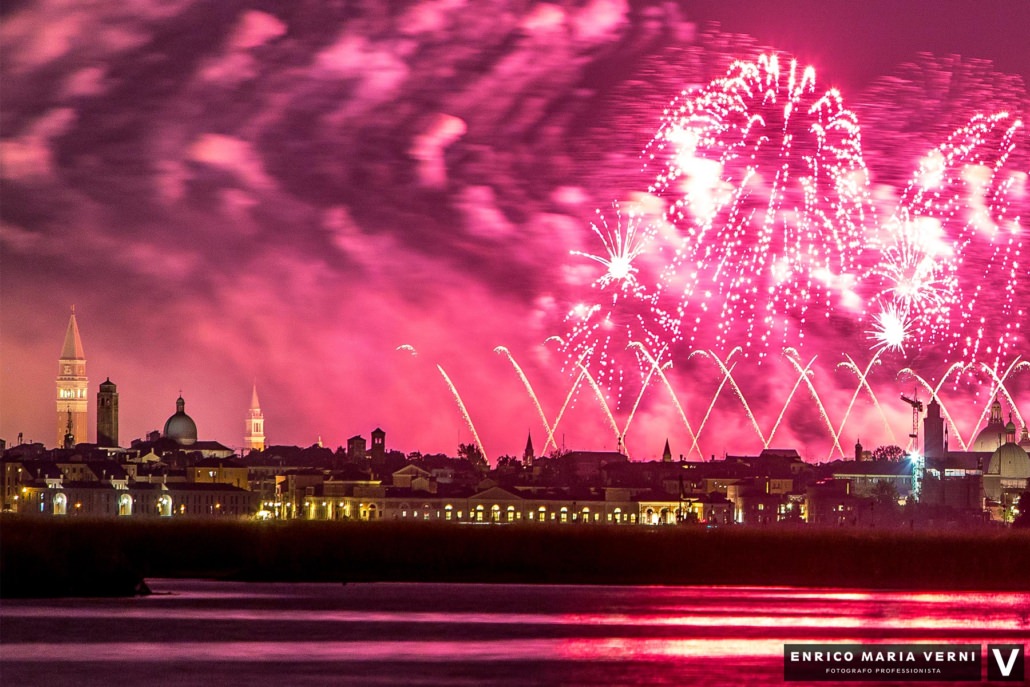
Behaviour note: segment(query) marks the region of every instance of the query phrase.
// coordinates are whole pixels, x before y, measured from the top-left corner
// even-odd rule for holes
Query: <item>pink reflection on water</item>
[[[893,611],[891,616],[881,616],[851,609],[841,609],[821,615],[791,613],[785,609],[780,613],[755,613],[753,608],[725,606],[695,610],[683,609],[681,614],[550,614],[528,613],[370,611],[329,610],[325,611],[282,611],[271,609],[238,610],[133,608],[129,609],[68,609],[52,606],[25,608],[6,608],[0,611],[0,618],[116,618],[142,620],[242,621],[263,622],[297,622],[308,621],[350,623],[409,623],[592,626],[636,626],[698,628],[729,628],[740,627],[777,629],[788,635],[790,628],[821,629],[946,630],[1014,631],[1028,628],[1027,620],[983,608],[983,614],[975,617]]]
[[[539,612],[449,611],[336,609],[312,610],[285,607],[263,608],[212,608],[171,605],[169,601],[248,598],[277,598],[276,594],[256,589],[242,594],[218,594],[214,591],[151,597],[87,607],[72,607],[60,602],[0,607],[0,618],[119,618],[127,620],[173,620],[194,621],[364,623],[567,626],[574,627],[721,629],[746,628],[751,636],[790,637],[799,632],[861,630],[867,633],[954,631],[990,633],[1020,631],[1030,629],[1030,594],[957,592],[925,593],[751,588],[652,588],[629,588],[618,612],[556,613]],[[315,585],[310,590],[325,592],[327,587]],[[389,585],[373,587],[390,591]]]
[[[518,639],[463,641],[292,642],[123,642],[76,645],[57,643],[24,643],[4,646],[4,661],[33,661],[45,657],[49,660],[65,662],[97,661],[108,662],[232,661],[239,662],[326,661],[546,661],[550,660],[601,661],[652,660],[679,658],[782,656],[783,642],[772,640],[744,642],[734,639],[691,639],[675,640],[608,638],[571,638],[567,639]]]
[[[777,658],[782,656],[784,643],[780,640],[742,640],[734,638],[710,639],[703,638],[691,639],[619,638],[599,638],[525,639],[435,641],[376,641],[306,642],[302,641],[154,642],[119,642],[76,644],[36,642],[3,645],[2,656],[4,662],[46,661],[51,662],[141,662],[161,663],[178,662],[354,662],[358,661],[429,662],[453,661],[474,662],[580,661],[584,662],[639,661],[727,658]],[[1001,643],[1022,643],[1025,634],[997,639]],[[819,637],[801,637],[798,643],[820,642]],[[840,638],[836,643],[856,643],[857,638]],[[940,639],[916,640],[912,643],[936,643]],[[865,644],[890,643],[886,640],[872,642],[861,640]]]

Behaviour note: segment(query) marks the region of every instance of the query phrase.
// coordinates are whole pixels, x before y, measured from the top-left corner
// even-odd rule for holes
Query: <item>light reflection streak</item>
[[[829,630],[852,629],[903,631],[967,630],[971,622],[968,618],[926,613],[917,605],[910,609],[895,606],[890,617],[880,617],[878,610],[882,607],[873,599],[855,599],[874,606],[857,608],[849,604],[836,605],[812,612],[809,608],[802,612],[791,610],[786,603],[766,613],[754,613],[753,605],[748,603],[665,608],[666,614],[591,613],[577,614],[395,611],[323,610],[318,612],[265,609],[232,610],[222,609],[130,608],[114,612],[104,609],[68,609],[47,606],[4,608],[0,616],[5,619],[37,617],[146,619],[159,620],[278,622],[395,623],[406,624],[421,623],[475,625],[599,626],[607,627],[762,628],[782,628],[786,620],[799,627]],[[1012,603],[1008,613],[1000,612],[994,616],[983,609],[974,622],[978,630],[991,632],[1027,629],[1027,621],[1012,616],[1011,612],[1026,605],[1028,598],[1022,595],[1018,603]],[[789,596],[794,601],[805,597]],[[812,595],[811,599],[826,599]],[[956,602],[949,600],[949,608]]]
[[[782,656],[783,642],[779,640],[701,639],[607,638],[525,639],[442,641],[433,640],[305,642],[300,641],[158,642],[122,642],[79,644],[32,642],[4,645],[3,662],[39,661],[43,657],[52,662],[137,662],[148,663],[197,662],[279,663],[344,662],[510,662],[575,661],[606,662],[728,658],[769,658]],[[863,643],[873,645],[892,642],[842,636],[831,643]],[[822,638],[810,635],[797,638],[797,643],[827,643]],[[911,643],[939,643],[938,639],[931,638]],[[1013,637],[1003,641],[1021,643],[1023,638]]]

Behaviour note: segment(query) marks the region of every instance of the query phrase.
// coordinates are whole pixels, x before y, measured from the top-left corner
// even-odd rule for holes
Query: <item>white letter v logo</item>
[[[1019,650],[1015,649],[1012,650],[1008,659],[1006,662],[1002,662],[1002,657],[999,649],[996,648],[992,650],[996,662],[1003,677],[1008,677],[1012,671],[1014,666],[1016,657],[1018,656]]]

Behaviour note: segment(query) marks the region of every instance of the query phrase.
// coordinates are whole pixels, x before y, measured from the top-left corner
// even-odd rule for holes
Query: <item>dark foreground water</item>
[[[4,685],[457,685],[769,685],[782,683],[784,642],[1027,642],[1030,632],[1030,593],[925,593],[822,589],[702,587],[584,587],[516,585],[243,583],[169,579],[150,581],[154,596],[125,599],[5,600],[0,607],[0,682]]]

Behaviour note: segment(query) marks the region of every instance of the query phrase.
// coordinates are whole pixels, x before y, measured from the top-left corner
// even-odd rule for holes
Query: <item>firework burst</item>
[[[572,371],[583,365],[592,370],[597,380],[606,386],[618,402],[621,397],[627,369],[631,366],[641,372],[642,361],[629,347],[635,341],[657,342],[649,307],[649,296],[640,278],[641,270],[635,262],[648,248],[654,236],[654,228],[633,211],[624,216],[619,205],[615,202],[616,224],[612,227],[601,212],[597,210],[597,221],[591,224],[592,233],[602,242],[602,252],[571,251],[572,255],[585,258],[604,267],[604,273],[593,281],[592,288],[603,295],[592,304],[579,304],[568,313],[565,320],[570,331],[558,342],[565,357],[565,368]]]
[[[826,315],[842,303],[861,306],[850,290],[857,274],[871,209],[857,121],[835,89],[818,94],[812,68],[800,70],[795,62],[783,73],[777,56],[763,57],[756,62],[736,62],[725,77],[692,94],[685,93],[665,110],[662,126],[646,153],[662,167],[649,191],[668,199],[667,219],[681,234],[679,244],[663,275],[662,288],[655,300],[671,339],[693,342],[703,334],[698,311],[715,319],[715,345],[726,349],[739,340],[765,358],[772,346],[794,345],[803,338],[805,321],[816,311]]]
[[[664,110],[659,130],[645,150],[651,201],[662,204],[659,223],[646,226],[618,212],[614,230],[602,217],[590,227],[603,248],[595,253],[573,252],[604,269],[591,283],[592,294],[570,311],[561,343],[567,371],[586,371],[618,398],[632,369],[642,377],[699,347],[712,356],[767,358],[770,353],[802,346],[807,332],[822,328],[821,338],[867,336],[876,358],[944,351],[944,361],[958,359],[1001,369],[1025,335],[1026,266],[1022,223],[1030,209],[1021,120],[1009,114],[977,115],[922,158],[899,192],[882,183],[873,202],[857,118],[836,90],[817,91],[814,71],[769,55],[752,62],[736,61],[724,77],[681,95]],[[661,351],[661,360],[645,360],[631,344],[637,340],[644,350]]]
[[[639,270],[634,262],[646,250],[654,232],[651,225],[643,225],[641,217],[632,212],[625,216],[624,223],[620,205],[615,202],[614,207],[617,219],[616,226],[612,228],[600,210],[596,210],[597,222],[591,224],[592,232],[602,241],[603,253],[596,254],[573,250],[570,254],[584,257],[600,264],[605,268],[604,274],[595,281],[594,285],[604,291],[611,289],[614,302],[620,294],[643,296],[644,290],[637,277]]]
[[[906,311],[900,310],[895,303],[889,303],[874,315],[874,327],[868,336],[876,342],[872,347],[874,350],[883,349],[889,351],[895,351],[904,352],[904,344],[910,337],[912,333],[912,322]]]
[[[875,299],[883,305],[874,319],[880,328],[903,312],[911,325],[907,329],[921,347],[942,344],[947,356],[970,360],[988,360],[996,365],[1013,353],[1025,314],[1016,297],[1026,270],[1020,265],[1024,247],[1016,197],[1025,193],[1026,175],[1010,169],[1008,163],[1023,122],[1003,112],[991,116],[977,115],[924,158],[901,197],[897,210],[884,227],[886,236],[880,262],[872,271],[879,287]]]

